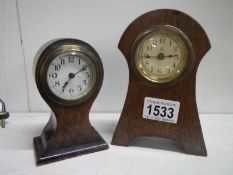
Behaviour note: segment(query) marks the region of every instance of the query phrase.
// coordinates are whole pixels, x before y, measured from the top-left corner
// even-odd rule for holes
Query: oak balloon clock
[[[149,12],[139,17],[129,25],[123,34],[119,43],[119,47],[127,61],[129,69],[129,82],[128,91],[123,110],[111,144],[120,145],[127,145],[134,139],[140,136],[154,136],[163,137],[177,141],[184,149],[186,153],[190,154],[206,156],[207,153],[200,124],[195,95],[195,85],[197,68],[202,58],[210,48],[210,42],[203,28],[191,17],[179,11],[164,9]]]
[[[36,84],[42,97],[53,111],[49,121],[39,137],[34,138],[34,143],[36,152],[37,164],[41,164],[66,158],[106,149],[109,147],[103,139],[91,125],[89,119],[89,111],[101,87],[103,80],[103,68],[101,60],[94,48],[93,48],[88,44],[80,40],[72,39],[60,39],[49,43],[43,48],[42,48],[38,54],[35,70],[35,74]]]

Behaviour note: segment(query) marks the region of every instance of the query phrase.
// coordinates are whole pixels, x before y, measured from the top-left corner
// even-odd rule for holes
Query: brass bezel
[[[133,69],[139,78],[146,82],[154,85],[158,84],[165,85],[169,85],[183,77],[193,59],[193,55],[192,45],[190,41],[186,35],[179,29],[175,27],[168,25],[159,25],[148,29],[143,32],[138,36],[133,45],[131,52],[131,58],[130,62]],[[169,76],[159,76],[155,75],[148,71],[140,61],[141,57],[141,56],[137,55],[141,52],[139,51],[143,48],[139,48],[144,42],[152,36],[155,34],[159,34],[166,35],[173,39],[174,40],[179,40],[178,43],[183,48],[181,52],[183,52],[184,57],[182,63],[176,69],[174,73],[174,71],[169,74]]]
[[[55,42],[48,46],[40,56],[39,58],[42,62],[39,67],[35,68],[40,70],[39,71],[39,83],[40,83],[44,94],[51,100],[56,103],[66,106],[75,106],[83,103],[93,96],[93,95],[98,93],[102,84],[103,78],[103,67],[102,62],[100,58],[96,52],[91,46],[86,43],[79,40],[69,39],[62,39],[64,40],[59,40]],[[89,58],[92,63],[94,67],[93,70],[96,72],[93,72],[95,75],[92,86],[89,91],[80,98],[75,99],[73,100],[69,100],[61,98],[54,94],[50,89],[48,85],[47,78],[47,74],[48,68],[51,62],[59,55],[66,52],[79,52],[85,55]]]

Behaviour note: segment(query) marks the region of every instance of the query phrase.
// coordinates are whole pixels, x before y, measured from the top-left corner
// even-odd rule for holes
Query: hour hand
[[[170,58],[174,57],[178,57],[178,55],[176,54],[174,55],[168,55],[163,57],[167,57]]]
[[[69,80],[65,82],[62,88],[63,93],[65,89],[68,84],[68,82]]]
[[[157,58],[157,56],[153,56],[146,54],[147,55],[143,55],[143,57],[148,58]]]
[[[71,73],[69,73],[68,78],[68,79],[64,84],[62,88],[63,91],[63,93],[70,80],[74,78],[75,76],[75,74]]]

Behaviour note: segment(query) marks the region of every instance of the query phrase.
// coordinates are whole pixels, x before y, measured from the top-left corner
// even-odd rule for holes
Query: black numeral
[[[74,89],[70,88],[69,91],[70,94],[73,94],[74,93]]]
[[[158,116],[160,113],[159,108],[161,107],[159,106],[155,106],[154,109],[153,115],[156,116]]]
[[[176,63],[174,61],[173,65],[174,69],[176,67]]]
[[[85,72],[86,76],[86,78],[89,78],[90,76],[89,72]]]
[[[152,115],[158,117],[156,116],[166,117],[170,118],[170,119],[174,117],[174,109],[172,108],[168,108],[168,109],[164,106],[161,107],[157,105],[154,106],[154,108],[153,108],[153,104],[152,106],[151,104],[147,106],[149,116],[150,115]]]
[[[161,74],[162,73],[162,69],[160,67],[158,70],[158,74]]]
[[[152,50],[152,46],[147,46],[146,49],[148,51]]]
[[[174,109],[172,108],[167,109],[170,111],[170,115],[167,115],[168,118],[172,118],[174,116],[173,111],[174,113]]]
[[[153,72],[154,68],[155,67],[151,66],[151,70],[149,71]]]
[[[60,86],[60,82],[59,81],[55,81],[55,86]]]
[[[61,65],[64,65],[65,63],[65,59],[61,58]]]
[[[157,43],[157,41],[156,40],[152,40],[152,45],[154,45],[154,47]]]
[[[152,105],[150,105],[146,107],[150,110],[149,111],[148,114],[151,115],[151,111]]]
[[[61,67],[58,63],[57,65],[54,65],[54,67],[55,71],[59,71]]]
[[[57,78],[57,73],[51,73],[50,72],[49,77],[51,77],[55,79]]]
[[[78,85],[79,90],[82,91],[82,86],[80,85]]]
[[[166,38],[162,37],[160,39],[160,43],[163,44],[165,44],[166,40]]]
[[[74,57],[72,56],[68,56],[68,60],[70,63],[74,63]]]
[[[161,117],[165,117],[166,116],[166,112],[167,108],[165,107],[161,107],[162,111],[160,114]]]

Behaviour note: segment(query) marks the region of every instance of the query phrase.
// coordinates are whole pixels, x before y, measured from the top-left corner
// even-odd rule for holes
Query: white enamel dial
[[[74,51],[68,51],[70,52],[65,52],[60,54],[54,58],[48,67],[47,74],[47,81],[49,89],[51,90],[53,94],[62,99],[67,100],[76,100],[81,98],[90,92],[93,87],[95,83],[96,77],[96,72],[95,67],[89,57],[84,54],[80,52]]]

